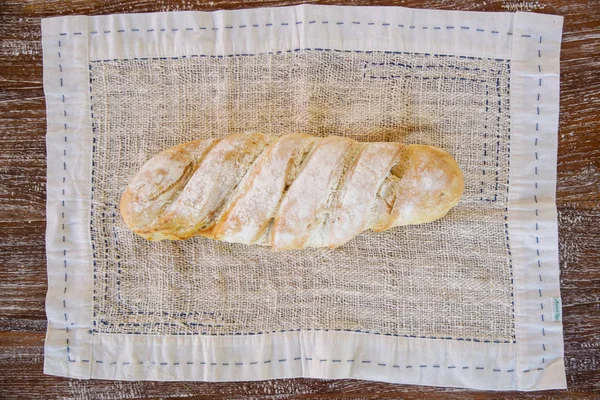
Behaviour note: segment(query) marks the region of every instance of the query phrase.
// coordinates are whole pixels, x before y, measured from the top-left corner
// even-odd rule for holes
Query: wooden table
[[[113,1],[0,0],[0,233],[0,398],[33,398],[48,397],[97,399],[174,397],[217,398],[265,397],[270,398],[461,398],[600,398],[600,208],[600,2],[596,0],[483,1],[463,0],[348,0],[343,4],[364,5],[398,5],[412,7],[486,11],[505,11],[528,10],[565,16],[561,66],[562,72],[557,197],[559,216],[561,284],[564,309],[565,356],[569,389],[565,391],[502,394],[346,380],[295,379],[232,383],[148,382],[125,382],[67,379],[44,375],[42,371],[45,328],[46,263],[44,246],[46,165],[45,160],[45,105],[42,84],[42,60],[40,18],[71,14],[100,14],[157,11],[232,9],[246,7],[292,5],[301,1],[225,0],[206,1],[146,0]],[[336,0],[319,3],[337,4]]]

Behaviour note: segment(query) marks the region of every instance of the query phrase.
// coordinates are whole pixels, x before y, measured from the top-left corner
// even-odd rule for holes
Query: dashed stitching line
[[[104,246],[104,259],[106,260],[110,259],[109,252],[108,237],[109,237],[106,229],[106,225],[104,223],[102,226],[102,236],[104,239],[105,248]],[[104,300],[108,302],[109,284],[109,269],[106,267],[104,275]],[[102,221],[106,218],[105,212],[101,211]]]
[[[516,341],[482,340],[481,339],[461,338],[445,337],[423,336],[399,334],[385,333],[364,330],[342,329],[328,329],[309,328],[305,329],[276,330],[244,333],[214,333],[202,332],[180,333],[173,333],[170,335],[179,336],[225,336],[254,336],[274,333],[297,332],[305,331],[332,332],[349,332],[370,334],[380,336],[400,337],[425,339],[446,340],[452,340],[479,343],[516,343]],[[153,323],[111,323],[102,319],[98,322],[108,326],[117,326],[121,327],[128,326],[140,327],[147,326],[166,326],[181,327],[180,323],[155,322]],[[211,327],[211,324],[191,323],[186,324],[196,326],[206,326]],[[126,332],[127,335],[143,335],[143,332]],[[94,329],[94,332],[101,332],[97,329]]]
[[[513,319],[511,323],[513,331],[512,337],[516,340],[516,331],[514,313],[515,315],[514,300],[514,279],[512,255],[509,236],[508,213],[508,202],[505,208],[505,213],[504,217],[505,221],[505,231],[506,245],[509,262],[510,285],[511,289],[511,310],[513,317]],[[510,172],[511,166],[511,134],[510,113],[508,113],[509,124],[507,128],[508,135],[507,146],[507,154],[508,152],[507,165]],[[507,61],[508,77],[508,92],[510,95],[511,87],[511,82],[510,78],[511,74],[511,63]],[[510,187],[510,174],[508,174],[506,184],[506,194],[508,200]]]
[[[148,362],[140,361],[133,363],[128,361],[120,362],[123,366],[148,364],[154,366],[166,366],[171,365],[175,366],[184,365],[199,365],[215,367],[241,366],[248,365],[263,365],[268,364],[273,365],[274,360],[269,359],[262,361],[256,361],[246,362],[242,361],[230,362],[186,361],[188,362],[160,362],[152,361]],[[378,367],[389,367],[397,369],[402,367],[398,364],[394,364],[375,362],[371,360],[360,360],[360,363],[368,365],[371,364]],[[340,359],[315,359],[311,357],[304,357],[305,361],[312,361],[320,363],[325,363],[330,362],[340,366],[344,361]],[[438,364],[430,365],[422,364],[417,366],[411,365],[404,365],[405,369],[412,369],[416,367],[421,369],[426,368],[434,368],[439,369],[444,367]],[[477,366],[471,369],[480,371],[488,369],[494,372],[503,372],[500,368],[489,368]],[[102,360],[94,360],[98,364],[116,365],[120,363],[116,361],[106,362]],[[544,370],[544,368],[531,369],[523,370],[523,372],[529,372],[533,370]],[[454,365],[449,365],[445,369],[457,369],[458,367]],[[355,359],[347,359],[344,363],[354,363]],[[287,359],[278,359],[279,363],[291,361]],[[459,369],[467,370],[472,368],[468,366],[463,366]],[[301,361],[302,357],[294,357],[293,361]],[[507,369],[504,372],[513,373],[515,369]],[[90,362],[90,360],[80,360],[83,362]]]
[[[67,132],[68,128],[67,121],[67,114],[66,103],[64,94],[61,93],[61,97],[63,108],[64,149],[63,150],[63,171],[62,184],[63,182],[61,205],[61,217],[63,222],[61,224],[62,238],[62,242],[66,243],[65,225],[65,204],[67,164],[66,160],[67,152]],[[68,280],[68,268],[66,244],[63,250],[64,286],[62,304],[65,323],[65,342],[67,354],[67,358],[69,362],[73,362],[77,360],[71,358],[70,337],[68,310],[66,301],[66,297]],[[58,57],[59,75],[59,83],[62,93],[64,85],[61,48],[62,50],[62,42],[59,38],[58,43],[58,49],[57,53]]]
[[[97,302],[97,292],[96,288],[97,274],[97,258],[95,242],[96,233],[94,229],[93,221],[94,215],[94,203],[95,181],[95,168],[94,170],[95,163],[93,155],[97,149],[97,142],[96,127],[94,121],[93,98],[93,94],[92,90],[93,86],[92,73],[92,64],[88,64],[89,74],[90,109],[92,137],[92,157],[91,164],[92,162],[91,175],[91,191],[90,214],[90,240],[92,249],[93,281],[94,281],[93,288],[93,327],[92,332],[96,332],[97,323],[96,318],[97,314],[97,310],[96,306]]]
[[[426,336],[408,335],[376,332],[364,330],[338,329],[304,329],[307,331],[342,331],[399,337],[432,339],[451,340],[488,343],[515,343],[514,340],[509,341],[487,340],[464,338]],[[234,333],[220,333],[212,334],[205,332],[176,333],[173,335],[190,336],[196,335],[217,336],[225,336],[242,335],[246,336],[259,335],[267,333],[273,333],[299,331],[301,329],[292,329],[288,330],[277,330],[262,332]],[[161,325],[168,326],[181,326],[177,324],[165,323],[120,323],[116,324],[103,320],[99,320],[103,325],[124,327],[157,326]],[[314,48],[307,48],[301,49],[286,50],[285,52],[296,52],[304,50],[309,50],[343,52],[372,53],[372,51],[348,50]],[[482,59],[480,58],[465,56],[427,54],[426,55],[441,57],[454,57],[462,59]],[[134,58],[133,60],[141,59],[164,60],[186,58],[186,56],[178,57],[164,57],[142,58]],[[431,78],[425,77],[421,79],[449,79],[470,80],[465,78],[433,77]],[[189,322],[188,325],[193,326],[200,326],[213,327],[213,325]],[[207,57],[220,58],[229,56],[193,55],[188,57]],[[118,61],[128,61],[123,59],[113,59],[109,60],[95,60],[89,62]],[[246,56],[260,54],[273,54],[273,52],[236,55],[234,56]],[[382,53],[391,54],[408,54],[404,52],[397,52],[385,51]],[[94,332],[98,332],[97,328],[96,313],[94,316]],[[428,68],[433,66],[417,65],[413,68]],[[140,335],[144,333],[136,331],[125,333]],[[92,177],[92,200],[94,189],[94,177]],[[447,66],[450,68],[463,69],[463,67]],[[506,60],[494,58],[489,60],[502,61]],[[367,62],[364,65],[366,76],[366,70]],[[376,76],[371,76],[371,78],[381,78]],[[94,265],[96,265],[95,255],[94,257]],[[147,314],[149,313],[137,312],[140,314]],[[391,78],[396,78],[399,76],[391,76]],[[471,70],[470,68],[464,67],[464,69]],[[374,66],[378,63],[370,63]],[[480,70],[477,68],[473,68],[472,70]],[[475,79],[470,79],[474,81],[480,81]],[[403,65],[395,63],[394,65]],[[95,151],[95,145],[92,150]],[[92,242],[93,251],[94,246]]]
[[[121,280],[120,278],[122,273],[121,256],[120,257],[119,242],[115,228],[116,222],[116,212],[114,209],[112,213],[113,221],[113,225],[112,230],[115,243],[115,257],[117,260],[117,278],[116,283],[117,287],[116,290],[117,300],[122,303],[121,286]]]
[[[304,23],[304,21],[295,21],[291,22],[282,22],[278,23],[270,22],[263,24],[264,27],[272,27],[276,25],[280,26],[299,25]],[[334,25],[338,26],[349,25],[360,25],[364,23],[360,21],[352,21],[348,23],[344,21],[336,21]],[[373,22],[366,22],[366,26],[377,26],[388,27],[394,25],[388,22],[377,23]],[[142,30],[138,28],[130,28],[130,32],[157,32],[157,29],[150,29]],[[235,28],[240,29],[245,29],[248,25],[239,25],[237,26],[230,25],[222,27],[222,28],[230,30]],[[432,29],[440,31],[444,28],[447,30],[452,30],[456,28],[455,26],[447,26],[443,27],[439,26],[433,26]],[[71,33],[62,31],[61,36],[66,36],[70,34],[77,35],[82,35],[84,32],[75,32]],[[187,27],[181,32],[188,32],[196,30],[192,27]],[[459,28],[464,31],[472,29],[468,26],[460,26]],[[483,29],[477,28],[473,31],[480,33],[487,32]],[[217,31],[220,29],[217,25],[209,29],[213,31]],[[315,24],[319,21],[313,20],[308,21],[308,25]],[[122,33],[127,32],[127,29],[119,29],[115,32]],[[207,30],[207,27],[199,26],[198,25],[197,30]],[[181,30],[178,28],[171,28],[170,32],[177,32]],[[89,34],[93,35],[97,35],[100,31],[90,31]],[[322,20],[320,24],[330,24],[329,20]],[[104,30],[103,33],[108,34],[114,32],[114,30]],[[421,30],[427,30],[430,26],[421,26]],[[490,34],[499,34],[499,31],[491,30]],[[251,26],[256,28],[261,27],[261,24],[254,24]],[[404,28],[405,24],[396,24],[397,27]],[[165,32],[169,30],[161,27],[160,32]],[[418,26],[410,25],[408,29],[414,29]],[[521,35],[521,37],[530,38],[532,35]],[[506,35],[513,35],[513,32],[506,32]]]
[[[467,81],[485,83],[487,80],[469,78],[455,77],[443,77],[445,76],[437,77],[421,77],[410,75],[399,75],[379,76],[375,76],[372,75],[368,78],[375,79],[387,79],[410,78],[418,78],[422,80],[452,80]]]
[[[483,155],[483,162],[482,175],[485,175],[485,171],[487,163],[487,137],[488,121],[487,116],[488,118],[489,104],[489,86],[486,82],[485,89],[485,115],[486,117],[484,123],[484,132]],[[482,176],[480,191],[480,200],[482,201],[484,200],[483,196],[484,188],[484,179]]]
[[[500,118],[502,111],[501,95],[500,84],[500,71],[498,71],[496,78],[496,85],[497,99],[498,113],[496,117],[497,122],[497,126],[496,157],[495,171],[496,175],[495,180],[495,186],[493,202],[497,202],[497,194],[499,187],[499,167],[500,145],[501,120]]]
[[[418,69],[442,69],[446,68],[464,71],[487,72],[496,72],[500,73],[501,70],[489,68],[489,69],[475,67],[475,68],[453,65],[415,65],[407,64],[396,62],[371,62],[367,64],[377,67],[378,66],[396,66],[403,67],[411,69],[415,68]],[[502,59],[492,59],[495,61],[505,61]],[[459,56],[452,56],[455,57],[461,57]],[[487,60],[492,60],[491,58]]]
[[[66,250],[64,250],[64,254],[65,258],[64,263],[66,269]],[[137,32],[140,30],[133,27],[132,32]],[[538,49],[538,58],[541,58],[541,51]],[[81,35],[83,32],[75,32],[74,35]],[[96,363],[103,364],[102,360],[96,360]],[[104,31],[105,35],[112,32],[108,30]],[[434,27],[434,30],[441,30],[441,27]],[[193,31],[193,28],[186,28],[186,31]],[[62,65],[59,64],[60,73],[62,73]],[[537,204],[537,196],[534,194],[534,200]],[[454,29],[453,25],[445,28],[448,29]],[[67,350],[69,354],[68,337],[67,339]],[[531,35],[521,35],[521,37],[531,37]],[[227,26],[226,29],[233,29],[233,26]],[[154,29],[148,29],[147,32],[154,32]],[[481,29],[477,29],[476,32],[485,32]],[[491,31],[492,34],[498,34],[498,31]],[[61,36],[65,36],[69,33],[60,33]],[[124,362],[123,365],[130,365],[130,362]],[[390,24],[384,22],[383,26],[389,26]],[[542,334],[545,336],[544,328],[542,326]],[[355,21],[351,24],[360,24],[360,22]],[[369,363],[372,361],[364,360],[363,363]],[[313,24],[317,21],[309,21],[309,24]],[[470,27],[461,27],[461,29],[470,29]],[[65,271],[65,284],[67,280],[67,275]],[[328,51],[331,49],[314,49],[317,50],[324,50]],[[297,21],[296,24],[302,24],[302,21]],[[92,31],[91,34],[97,34],[97,31]],[[541,265],[538,258],[538,265],[541,269]],[[497,369],[493,369],[494,372],[501,372]],[[541,67],[539,64],[537,69],[541,71]],[[66,172],[66,161],[64,164],[64,169]],[[332,360],[332,362],[340,362],[340,360]],[[64,127],[66,131],[67,126],[65,121]],[[65,320],[68,320],[67,315],[65,312]],[[507,35],[512,35],[512,32],[507,32]],[[539,86],[541,86],[541,77],[539,80]],[[89,362],[89,360],[80,360],[83,362]],[[345,360],[348,362],[354,362],[354,360]],[[257,364],[256,362],[251,362],[250,365]],[[243,363],[237,363],[234,365],[243,365]],[[387,364],[377,364],[384,367]],[[457,368],[454,366],[448,366],[448,368]],[[485,369],[482,367],[476,367],[476,369]],[[535,237],[538,244],[539,242],[539,238]],[[264,26],[271,26],[274,24],[267,24]],[[537,109],[537,113],[539,116],[539,106]],[[536,122],[536,132],[538,129],[538,125]],[[194,362],[187,362],[188,366]],[[166,365],[169,363],[162,363],[159,365]],[[66,147],[63,154],[66,156]],[[400,367],[397,365],[393,365],[394,368]],[[280,24],[283,26],[288,25],[285,23]],[[244,28],[247,26],[239,26],[239,28]],[[66,110],[64,110],[64,115],[66,118]],[[537,166],[536,166],[535,172],[537,176]],[[69,355],[69,361],[76,361],[71,359]],[[221,365],[229,365],[229,363],[224,363]],[[507,370],[507,372],[512,372],[515,370]],[[68,334],[68,327],[66,327],[67,336]],[[259,27],[256,23],[253,27]],[[201,27],[197,29],[205,29],[207,28]],[[219,30],[216,27],[211,30]],[[161,33],[165,31],[165,29],[161,29]],[[172,29],[172,31],[178,31],[178,29]],[[536,207],[536,215],[538,215],[538,211]],[[300,360],[300,358],[294,358],[294,360]],[[278,360],[283,363],[286,360]],[[412,368],[412,366],[406,366],[406,368]],[[537,370],[543,370],[543,368],[537,368]],[[522,372],[528,372],[531,370],[525,370]],[[344,23],[337,23],[337,25],[341,25]],[[400,27],[404,27],[404,25],[397,25]],[[124,30],[120,30],[117,32],[124,32]],[[61,87],[63,84],[61,76]],[[538,103],[540,95],[538,92]],[[65,182],[65,178],[63,176],[63,183]],[[65,241],[65,237],[63,235],[63,242]],[[179,365],[179,363],[172,363],[175,365]],[[435,368],[439,368],[439,366],[432,366]],[[467,369],[470,367],[463,367],[463,369]],[[540,37],[540,44],[543,38]],[[144,364],[141,361],[137,364]],[[115,365],[116,361],[110,364]],[[323,23],[328,23],[328,21],[323,21]],[[64,104],[64,94],[62,97]],[[216,365],[216,363],[211,363],[211,365]],[[427,27],[422,27],[423,29],[427,29]],[[61,56],[59,50],[59,59]],[[390,52],[394,54],[399,52]],[[65,135],[65,144],[67,140]],[[537,137],[535,143],[537,146]],[[539,248],[537,251],[539,257]],[[64,291],[66,294],[66,285]],[[63,302],[66,308],[66,302]],[[419,366],[423,368],[428,366]],[[307,358],[308,361],[313,359]],[[268,359],[265,363],[270,362]],[[63,200],[63,208],[64,206],[64,198]],[[539,291],[541,297],[541,289]],[[320,360],[324,362],[328,360]],[[200,364],[207,364],[203,362]],[[369,24],[373,26],[373,23]],[[414,29],[414,26],[410,27]],[[59,42],[59,48],[60,46],[60,40]],[[536,154],[536,160],[537,158],[537,152]],[[153,361],[152,364],[156,364]],[[544,343],[543,345],[545,350]],[[537,223],[536,228],[537,230]],[[541,274],[540,279],[541,281]],[[543,313],[542,318],[543,320]]]
[[[371,54],[375,51],[361,50],[345,50],[326,48],[294,48],[294,49],[275,51],[251,53],[239,53],[223,55],[196,54],[168,57],[139,57],[125,58],[103,59],[89,60],[90,63],[109,62],[116,62],[142,60],[173,60],[191,58],[221,58],[246,57],[260,55],[268,55],[309,51],[337,52],[338,53],[360,53]],[[425,56],[429,56],[437,58],[444,58],[449,57],[461,59],[478,60],[484,60],[505,61],[504,59],[494,58],[485,58],[469,56],[461,56],[446,54],[420,53]],[[415,53],[398,51],[378,51],[379,53],[386,54],[405,54],[410,55]]]
[[[536,120],[540,115],[540,103],[542,82],[541,73],[542,54],[539,47],[537,51],[538,61],[538,71],[541,75],[538,79],[538,90],[536,98]],[[539,274],[538,275],[540,282],[544,279],[542,279],[541,271],[542,267],[540,257],[539,246],[536,246],[537,262]],[[534,144],[535,163],[537,164],[539,160],[537,148],[538,144],[538,138],[536,133]],[[536,192],[534,193],[535,211],[536,218],[540,215],[537,206],[538,201]],[[547,350],[544,342],[545,332],[543,325],[542,327],[542,348],[544,353]],[[537,174],[538,176],[538,169],[536,164],[534,172],[535,172],[535,186],[534,190],[537,191],[538,187]],[[537,220],[535,223],[536,236],[536,245],[539,245],[539,239],[537,232],[539,229],[539,224]],[[541,321],[544,322],[543,302],[540,301],[540,311]],[[538,288],[539,297],[542,301],[542,293],[541,288]],[[539,121],[536,121],[536,132],[539,131]],[[542,35],[539,38],[539,45],[542,45]],[[543,355],[540,362],[545,363],[545,358]]]

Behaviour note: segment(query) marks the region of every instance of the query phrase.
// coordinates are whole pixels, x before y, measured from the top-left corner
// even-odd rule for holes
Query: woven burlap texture
[[[93,125],[92,202],[91,223],[94,269],[94,330],[107,333],[232,335],[294,330],[345,330],[407,336],[506,342],[514,340],[514,315],[507,213],[510,127],[508,98],[510,65],[509,61],[437,55],[307,49],[299,51],[219,57],[201,55],[176,58],[96,61],[90,62],[91,110]],[[439,146],[454,155],[465,176],[465,194],[457,207],[441,220],[417,226],[399,227],[383,233],[365,232],[341,248],[272,252],[269,248],[224,243],[203,238],[177,242],[149,242],[133,234],[123,223],[118,210],[119,199],[130,179],[149,158],[164,149],[192,140],[222,137],[232,133],[251,131],[274,135],[299,132],[320,136],[339,135],[362,141],[395,141]]]

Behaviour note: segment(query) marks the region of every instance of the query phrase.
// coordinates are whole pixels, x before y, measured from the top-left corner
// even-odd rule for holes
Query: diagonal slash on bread
[[[222,139],[190,142],[166,150],[150,159],[132,179],[121,199],[121,213],[127,225],[136,233],[150,240],[177,240],[200,236],[236,243],[268,245],[277,250],[340,246],[365,230],[383,231],[398,226],[429,222],[441,218],[458,203],[464,188],[463,176],[456,162],[448,153],[435,147],[394,143],[363,143],[347,138],[333,136],[320,138],[304,134],[289,134],[277,138],[259,133],[232,134]]]

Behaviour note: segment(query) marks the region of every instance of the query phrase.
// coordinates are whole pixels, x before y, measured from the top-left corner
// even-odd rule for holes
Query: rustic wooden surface
[[[36,0],[28,1],[0,0],[0,233],[0,398],[63,398],[94,399],[192,397],[205,399],[214,398],[432,398],[466,399],[471,398],[600,398],[600,190],[600,2],[596,0],[483,1],[463,0],[373,0],[321,1],[325,4],[381,5],[399,5],[411,7],[487,11],[511,11],[522,10],[563,15],[565,19],[561,64],[561,112],[560,117],[557,204],[559,212],[561,283],[564,309],[565,353],[569,390],[532,393],[492,393],[377,383],[354,380],[323,380],[297,379],[231,383],[180,383],[92,381],[75,380],[42,375],[45,316],[46,271],[44,241],[45,217],[45,107],[42,83],[42,53],[40,39],[40,18],[60,15],[185,10],[210,10],[297,4],[301,1],[223,0],[210,1],[172,0],[85,1]]]

